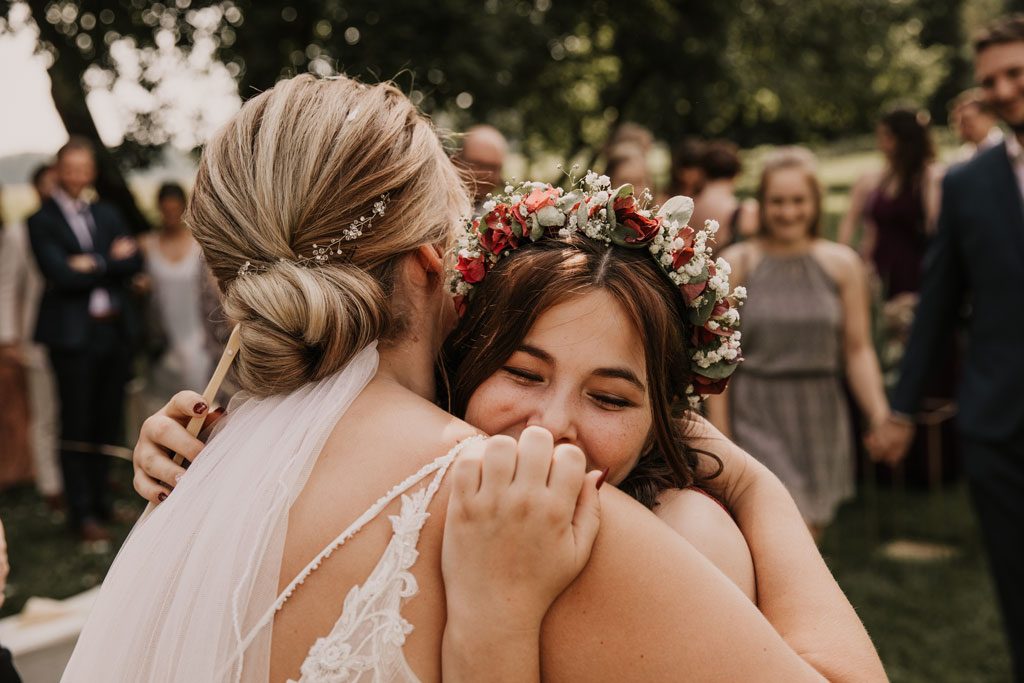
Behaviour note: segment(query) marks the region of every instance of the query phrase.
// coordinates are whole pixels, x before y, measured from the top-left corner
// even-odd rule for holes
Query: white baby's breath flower
[[[738,300],[742,300],[747,298],[747,291],[745,287],[741,286],[737,286],[733,291],[732,296]]]
[[[602,191],[597,193],[594,197],[593,201],[597,202],[599,204],[606,204],[609,198],[609,193],[605,191]]]
[[[505,194],[510,194],[514,191],[514,187],[512,185],[508,184],[507,184],[504,189]]]
[[[489,200],[482,205],[484,212],[489,213],[493,211],[496,207],[496,201],[492,200]]]
[[[609,188],[611,184],[610,178],[606,175],[600,175],[597,179],[596,184],[598,187]]]
[[[673,256],[669,253],[665,252],[660,258],[661,264],[668,266],[672,264],[673,260]]]

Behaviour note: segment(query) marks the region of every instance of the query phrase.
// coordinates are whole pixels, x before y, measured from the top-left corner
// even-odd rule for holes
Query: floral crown
[[[686,391],[690,407],[696,407],[705,396],[722,392],[741,358],[738,306],[747,295],[743,286],[730,291],[728,278],[731,268],[723,258],[713,262],[709,241],[718,229],[717,221],[707,221],[702,229],[696,231],[687,224],[693,212],[693,200],[683,196],[672,197],[660,207],[647,208],[652,196],[645,190],[638,204],[631,184],[611,190],[609,177],[590,172],[567,191],[541,183],[527,182],[506,185],[503,194],[490,195],[482,216],[462,226],[456,237],[457,262],[449,282],[461,316],[475,287],[501,258],[510,254],[523,245],[546,238],[565,238],[576,232],[593,239],[632,249],[646,249],[664,274],[678,288],[687,307],[687,329],[692,380]]]

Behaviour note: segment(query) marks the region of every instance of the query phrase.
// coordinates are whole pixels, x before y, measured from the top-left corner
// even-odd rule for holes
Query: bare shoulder
[[[810,680],[816,674],[786,646],[750,600],[694,546],[642,506],[612,487],[602,489],[601,526],[589,563],[577,579],[556,600],[543,622],[541,637],[542,678],[554,680],[620,680],[677,681],[680,670],[686,670],[688,681],[740,680]]]
[[[755,577],[752,557],[746,541],[731,515],[709,494],[695,488],[666,490],[659,495],[655,515],[689,542],[742,590],[752,601],[756,601]]]
[[[732,244],[723,249],[719,256],[729,263],[732,269],[731,284],[736,285],[742,284],[755,266],[761,252],[760,242],[755,238]]]
[[[814,241],[811,248],[812,254],[822,267],[836,283],[841,286],[847,283],[856,281],[863,267],[860,255],[852,247],[829,240],[819,238]]]
[[[860,175],[853,186],[853,192],[867,192],[872,190],[879,185],[883,178],[884,174],[884,168],[877,168],[865,172]]]

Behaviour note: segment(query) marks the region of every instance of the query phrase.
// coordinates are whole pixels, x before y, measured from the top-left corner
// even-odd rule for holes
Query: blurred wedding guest
[[[697,137],[687,137],[672,150],[669,186],[666,198],[679,195],[687,196],[692,198],[697,196],[703,188],[706,179],[705,174],[701,161],[704,151],[704,143]]]
[[[44,284],[31,250],[26,223],[18,222],[4,227],[0,236],[0,355],[24,368],[28,399],[27,436],[36,486],[52,511],[61,508],[62,485],[57,453],[57,397],[46,349],[32,340]],[[32,173],[31,180],[40,204],[48,198],[56,186],[56,168],[43,164]],[[8,406],[4,410],[9,414],[12,394],[3,391]]]
[[[634,142],[620,142],[608,149],[605,175],[610,176],[612,188],[627,184],[633,185],[638,196],[642,193],[643,188],[653,189],[647,165],[647,157],[642,147]]]
[[[892,402],[893,413],[883,429],[876,432],[875,449],[881,458],[894,463],[905,456],[914,436],[914,419],[936,371],[941,371],[943,346],[958,322],[963,300],[970,302],[967,348],[959,381],[956,423],[964,469],[997,591],[1017,683],[1024,683],[1024,428],[1024,402],[1020,399],[1024,378],[1024,306],[1024,216],[1021,212],[1024,176],[1024,14],[1001,17],[980,32],[974,39],[975,75],[986,101],[1011,131],[1002,143],[981,152],[967,163],[954,166],[944,178],[941,214],[935,239],[930,243],[917,311]]]
[[[462,148],[453,160],[463,173],[464,177],[469,184],[474,197],[474,214],[482,213],[482,205],[487,195],[500,185],[503,180],[502,172],[508,150],[508,144],[502,133],[492,126],[481,124],[469,128],[464,135]]]
[[[30,242],[46,284],[40,305],[35,339],[48,348],[60,399],[61,464],[70,521],[85,541],[110,539],[102,524],[112,513],[107,481],[108,457],[100,454],[96,446],[118,442],[124,399],[124,387],[131,374],[132,344],[140,329],[127,284],[142,266],[137,244],[114,207],[103,202],[88,203],[82,195],[97,177],[94,153],[90,140],[74,136],[57,152],[57,189],[28,220]]]
[[[708,220],[717,220],[720,226],[716,238],[717,249],[723,248],[742,236],[748,236],[757,233],[758,218],[756,202],[749,200],[741,202],[735,194],[735,181],[742,169],[737,145],[726,141],[711,141],[705,146],[699,161],[704,172],[705,182],[699,194],[694,198],[695,206],[691,224],[701,226]]]
[[[639,148],[640,152],[646,158],[654,142],[654,137],[650,130],[644,126],[633,122],[626,121],[616,126],[609,138],[606,144],[606,156],[608,156],[607,151],[618,145],[626,143],[634,145]]]
[[[743,362],[734,375],[728,390],[708,403],[708,417],[728,436],[772,470],[789,488],[815,540],[832,520],[838,505],[854,494],[854,441],[843,386],[844,374],[857,403],[873,428],[885,422],[889,411],[870,334],[869,301],[865,266],[854,250],[822,238],[822,190],[817,178],[815,157],[804,148],[782,148],[766,159],[758,190],[761,217],[759,234],[724,251],[721,255],[732,265],[731,281],[747,288],[748,298],[742,309]]]
[[[150,281],[152,305],[159,322],[163,341],[161,352],[152,369],[148,393],[161,405],[181,388],[202,392],[209,377],[211,366],[206,328],[203,321],[201,298],[202,280],[207,274],[200,248],[182,219],[186,203],[185,191],[177,183],[165,183],[158,189],[157,202],[161,222],[157,230],[143,238],[141,245],[145,258],[145,269]]]
[[[33,472],[28,437],[28,394],[25,371],[19,346],[13,343],[0,346],[0,396],[4,397],[0,411],[0,489],[32,480]],[[0,217],[0,235],[4,235],[4,242],[8,231]]]
[[[881,283],[884,299],[891,300],[904,293],[916,293],[920,287],[921,264],[927,241],[934,231],[939,209],[943,168],[935,162],[934,148],[926,114],[907,108],[896,108],[883,115],[876,127],[877,146],[886,160],[882,169],[865,174],[856,182],[852,191],[850,208],[839,226],[838,242],[851,245],[858,222],[864,224],[859,248],[861,255],[872,264]]]
[[[1002,142],[1004,135],[998,124],[998,120],[994,112],[985,100],[980,89],[974,88],[962,93],[953,101],[950,112],[950,123],[963,143],[957,151],[958,161],[965,161],[973,158],[976,154]]]

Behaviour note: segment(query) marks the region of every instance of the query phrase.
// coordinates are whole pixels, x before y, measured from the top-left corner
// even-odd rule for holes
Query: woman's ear
[[[432,280],[441,280],[444,272],[443,249],[440,245],[424,245],[417,248],[413,253],[418,273],[422,273],[424,280],[421,284],[426,284]]]

